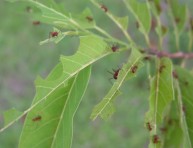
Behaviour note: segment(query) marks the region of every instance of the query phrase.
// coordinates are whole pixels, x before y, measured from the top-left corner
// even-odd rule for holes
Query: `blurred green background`
[[[40,46],[39,42],[49,37],[49,32],[53,30],[52,26],[42,24],[35,26],[31,23],[34,21],[30,14],[26,10],[26,5],[19,3],[9,3],[4,1],[0,1],[0,79],[0,126],[3,127],[3,112],[8,109],[13,108],[23,111],[29,107],[35,94],[34,79],[35,81],[37,74],[43,77],[47,76],[50,71],[58,62],[60,54],[70,55],[76,52],[79,41],[77,37],[69,37],[64,39],[58,44],[51,43]],[[115,69],[128,59],[129,52],[125,52],[110,56],[98,62],[93,65],[92,74],[88,89],[78,110],[74,120],[74,131],[73,148],[138,148],[147,147],[148,143],[148,132],[144,127],[144,116],[148,106],[148,85],[145,66],[138,72],[138,77],[127,82],[121,90],[123,94],[116,99],[116,111],[112,118],[107,121],[103,121],[99,119],[92,121],[89,119],[92,109],[104,96],[108,91],[112,84],[108,81],[112,76],[106,71],[111,71],[113,67]],[[115,29],[115,25],[109,20],[101,15],[103,14],[85,0],[65,0],[66,6],[69,11],[78,13],[88,6],[92,7],[99,26],[103,27],[113,35],[119,38],[123,38],[119,30]],[[0,134],[0,148],[15,148],[17,147],[22,127],[22,120],[19,121],[7,130]],[[109,5],[109,9],[119,16],[124,16],[127,12],[122,9],[123,5],[120,1],[114,0],[107,0],[105,3]],[[131,30],[136,29],[133,22]],[[140,35],[136,34],[136,39]]]

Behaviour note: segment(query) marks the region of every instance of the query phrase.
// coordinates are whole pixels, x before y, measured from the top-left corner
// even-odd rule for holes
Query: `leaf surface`
[[[192,74],[188,71],[182,68],[178,67],[176,67],[176,71],[178,75],[179,84],[181,92],[182,101],[182,105],[181,108],[183,108],[184,112],[184,116],[187,126],[188,136],[187,138],[189,142],[188,142],[190,147],[192,147],[193,145],[193,113],[193,97],[192,99],[193,93],[193,78]]]
[[[119,90],[125,80],[133,78],[135,76],[135,72],[132,72],[132,70],[135,66],[137,69],[135,70],[137,70],[141,67],[140,63],[142,56],[139,52],[134,49],[133,48],[132,53],[127,63],[123,65],[123,66],[120,70],[118,74],[118,78],[112,87],[104,98],[100,103],[95,106],[93,110],[90,118],[93,120],[94,120],[99,116],[106,120],[107,119],[114,113],[115,109],[113,102],[115,97],[117,97],[120,93],[120,91]]]
[[[150,93],[149,110],[146,115],[146,120],[145,118],[146,123],[150,122],[153,129],[152,129],[150,134],[151,136],[149,148],[153,148],[154,147],[159,148],[161,147],[161,143],[155,144],[153,142],[153,136],[157,134],[160,139],[160,135],[158,135],[158,128],[162,123],[164,118],[167,113],[167,107],[169,107],[171,102],[174,98],[173,80],[172,73],[172,64],[170,60],[171,59],[165,58],[160,58],[162,59],[158,59],[157,67],[157,71],[156,75],[152,80]]]
[[[20,140],[19,147],[22,148],[31,147],[31,146],[39,148],[45,147],[60,148],[70,148],[72,140],[72,132],[73,118],[76,111],[79,105],[83,95],[87,86],[90,75],[90,66],[81,71],[68,81],[68,83],[57,88],[45,101],[38,105],[28,113],[22,133]],[[49,84],[44,87],[44,86],[37,85],[37,87],[41,87],[47,89]],[[57,71],[63,69],[59,68],[54,69]]]

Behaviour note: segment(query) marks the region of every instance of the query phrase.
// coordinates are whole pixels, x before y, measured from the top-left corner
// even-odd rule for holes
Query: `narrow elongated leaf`
[[[151,85],[150,95],[150,99],[149,110],[146,115],[146,123],[150,122],[152,127],[151,134],[151,138],[149,148],[154,147],[158,148],[161,146],[161,142],[156,144],[153,143],[153,139],[156,134],[160,140],[160,135],[158,135],[158,129],[157,129],[162,123],[166,112],[167,106],[168,108],[172,99],[173,101],[174,95],[173,85],[172,70],[172,64],[170,60],[171,59],[165,58],[160,58],[162,59],[158,59],[157,69],[157,73],[155,77],[153,79]]]
[[[90,74],[90,68],[86,68],[78,73],[75,77],[71,78],[66,85],[63,85],[57,88],[53,94],[48,97],[45,101],[37,106],[29,112],[24,126],[20,140],[19,147],[22,148],[31,147],[31,146],[39,148],[45,147],[60,148],[70,148],[72,140],[72,130],[73,118],[77,108],[79,105],[82,97],[84,93],[87,86]],[[55,71],[62,70],[62,69],[59,68]],[[37,87],[45,87],[37,85]],[[49,89],[46,86],[45,89]]]
[[[176,67],[176,69],[178,76],[179,83],[181,91],[182,103],[183,103],[181,107],[183,108],[186,122],[187,126],[188,134],[189,137],[187,138],[189,142],[189,146],[192,147],[193,145],[193,113],[192,115],[193,109],[193,97],[192,99],[193,93],[193,78],[192,74],[188,71],[182,68],[178,67]]]
[[[186,20],[186,14],[187,10],[186,9],[186,5],[181,3],[180,4],[178,0],[168,0],[168,2],[170,6],[173,18],[173,20],[176,25],[177,29],[179,33],[183,30]]]
[[[181,107],[178,105],[180,105],[177,97],[178,97],[176,93],[175,100],[172,101],[169,113],[167,117],[165,118],[164,123],[160,128],[160,130],[164,138],[163,141],[163,148],[171,148],[173,147],[178,148],[182,148],[183,142],[183,136],[182,124],[181,119],[182,119],[180,111]]]
[[[149,31],[150,31],[151,23],[151,17],[150,12],[148,8],[148,4],[145,2],[139,2],[136,0],[124,0],[125,3],[128,8],[133,14],[137,20],[140,26],[140,29],[142,32],[143,33],[147,35],[148,35]]]
[[[138,51],[134,50],[132,50],[132,53],[127,63],[123,65],[123,66],[119,72],[118,74],[118,78],[110,90],[101,102],[95,106],[93,110],[90,118],[93,120],[95,120],[99,115],[104,119],[108,119],[113,113],[115,111],[113,102],[114,98],[118,96],[120,93],[120,91],[119,90],[123,83],[126,79],[130,79],[134,77],[135,75],[136,70],[140,68],[141,67],[140,63],[142,56]]]

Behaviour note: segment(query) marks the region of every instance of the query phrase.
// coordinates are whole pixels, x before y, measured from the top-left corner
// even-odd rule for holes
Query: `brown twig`
[[[189,59],[193,58],[193,53],[186,53],[182,52],[170,53],[166,51],[160,51],[152,48],[152,49],[147,50],[149,54],[156,55],[158,57],[166,57],[174,59],[180,58],[185,59]]]

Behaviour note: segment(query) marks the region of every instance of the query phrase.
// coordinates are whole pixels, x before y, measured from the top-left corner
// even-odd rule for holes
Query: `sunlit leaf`
[[[191,73],[184,69],[179,67],[176,67],[176,70],[178,77],[181,93],[182,101],[183,104],[182,104],[181,108],[183,108],[186,122],[187,124],[187,128],[189,136],[188,138],[189,140],[189,144],[192,148],[193,144],[193,113],[192,115],[193,109],[193,97],[192,99],[193,93],[193,77]]]
[[[142,56],[138,51],[134,50],[132,50],[132,53],[127,63],[123,65],[123,66],[120,70],[118,74],[118,77],[116,81],[112,87],[104,98],[100,103],[95,106],[93,110],[90,118],[93,120],[94,120],[99,116],[106,120],[107,119],[111,116],[114,112],[115,111],[113,102],[115,97],[117,97],[120,93],[120,91],[119,90],[125,80],[133,78],[135,76],[135,72],[141,67],[140,63]]]
[[[145,2],[139,2],[136,0],[124,0],[124,1],[126,5],[133,14],[137,20],[139,24],[140,28],[140,29],[143,33],[147,35],[149,33],[151,25],[151,17],[150,12],[148,6],[149,5]]]
[[[70,148],[72,140],[72,134],[73,118],[78,106],[79,106],[82,97],[84,93],[88,83],[90,72],[90,68],[86,68],[78,73],[76,76],[67,81],[68,83],[57,88],[45,101],[38,105],[28,113],[23,129],[22,134],[20,140],[19,147],[22,148],[30,147],[32,145],[38,148],[46,147],[61,148],[65,147],[66,148]],[[48,85],[42,86],[37,83],[37,88],[40,87],[48,90],[49,82],[48,80]],[[58,67],[58,69],[54,69],[57,71],[62,69]],[[37,102],[34,100],[33,104]]]
[[[153,141],[153,136],[156,135],[161,139],[159,134],[158,136],[158,128],[162,123],[165,116],[166,113],[167,115],[167,107],[169,107],[170,103],[174,98],[173,82],[172,71],[172,65],[171,61],[167,58],[160,58],[162,59],[158,59],[157,67],[157,71],[156,75],[153,79],[151,83],[150,98],[149,110],[146,115],[146,122],[150,122],[153,129],[152,128],[151,134],[152,138],[150,140],[150,144],[149,146],[150,148],[156,146],[156,148],[160,147],[160,144],[154,144]]]

